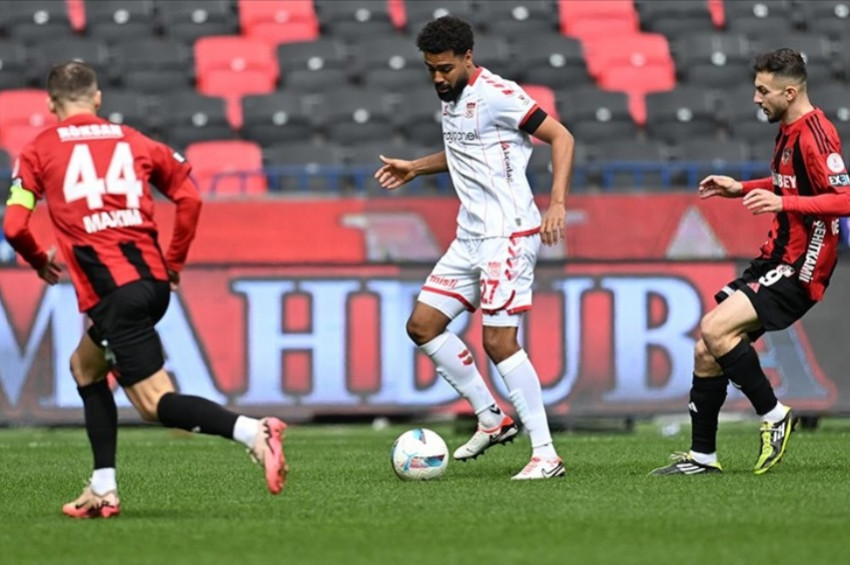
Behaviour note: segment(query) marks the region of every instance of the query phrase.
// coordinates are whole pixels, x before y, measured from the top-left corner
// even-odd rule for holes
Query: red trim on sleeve
[[[480,75],[483,69],[483,67],[476,67],[476,69],[470,77],[468,84],[470,86],[474,85],[474,84]]]
[[[11,205],[6,208],[3,227],[6,239],[15,250],[35,269],[39,269],[47,263],[47,255],[38,244],[28,226],[32,211],[21,205]]]
[[[475,311],[475,307],[460,294],[445,290],[426,286],[422,286],[422,291],[427,291],[446,296],[453,298],[461,302],[468,311],[473,312]]]
[[[532,107],[526,114],[519,124],[519,128],[523,127],[527,121],[536,110],[539,109],[539,105],[536,102]]]
[[[773,181],[771,177],[767,177],[763,178],[745,181],[742,181],[743,194],[745,195],[753,190],[758,189],[773,190]]]
[[[830,216],[846,216],[850,215],[850,191],[845,191],[834,193],[827,193],[808,197],[791,195],[782,197],[783,211]]]

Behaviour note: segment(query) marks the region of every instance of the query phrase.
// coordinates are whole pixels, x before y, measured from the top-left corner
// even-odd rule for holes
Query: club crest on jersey
[[[502,269],[502,263],[499,261],[490,261],[487,265],[487,275],[489,279],[497,279],[500,277]]]
[[[476,106],[476,102],[469,102],[466,104],[465,117],[466,118],[473,118]]]
[[[832,153],[827,156],[826,163],[827,167],[831,172],[836,173],[841,173],[845,171],[845,165],[843,160],[841,156],[837,153]]]
[[[792,154],[792,149],[790,148],[785,148],[782,153],[781,160],[782,165],[786,165],[790,163]]]

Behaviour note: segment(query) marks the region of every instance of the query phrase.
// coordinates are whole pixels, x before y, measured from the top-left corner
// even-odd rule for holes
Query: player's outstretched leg
[[[120,501],[115,490],[109,491],[103,494],[98,494],[92,490],[91,485],[87,485],[80,496],[75,500],[63,505],[62,512],[67,516],[78,519],[99,518],[109,518],[113,516],[117,516],[120,512]]]
[[[513,441],[518,433],[518,427],[512,418],[503,414],[494,403],[493,407],[500,412],[502,419],[501,423],[492,428],[488,429],[484,428],[479,421],[478,427],[470,440],[456,449],[453,455],[454,459],[460,461],[465,461],[476,458],[492,446],[509,443]]]

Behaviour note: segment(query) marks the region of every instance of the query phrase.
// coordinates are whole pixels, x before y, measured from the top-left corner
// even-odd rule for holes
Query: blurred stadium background
[[[438,103],[413,41],[420,26],[448,12],[474,23],[476,62],[521,84],[545,110],[565,123],[578,140],[566,245],[543,254],[536,306],[522,330],[527,347],[540,372],[553,418],[615,416],[619,418],[685,412],[694,331],[715,290],[734,276],[765,238],[768,219],[750,217],[732,202],[698,204],[692,189],[710,171],[747,179],[768,175],[775,132],[752,103],[750,63],[753,54],[784,45],[800,49],[808,59],[811,96],[847,141],[850,137],[850,2],[842,0],[497,0],[0,0],[0,178],[8,188],[11,164],[25,143],[55,118],[46,111],[44,81],[50,65],[76,57],[97,68],[104,93],[103,117],[131,125],[187,154],[207,204],[184,284],[161,327],[170,369],[182,388],[258,413],[271,407],[291,419],[457,412],[465,409],[406,339],[403,326],[423,277],[452,238],[457,204],[445,174],[385,195],[371,178],[379,154],[412,158],[441,148]],[[43,289],[0,240],[0,424],[80,421],[82,412],[65,361],[84,327],[68,284]],[[807,414],[842,413],[850,409],[850,381],[844,368],[847,265],[840,265],[827,300],[801,324],[762,342],[762,359],[785,400]],[[544,207],[551,180],[548,146],[539,144],[529,164],[528,176]],[[496,372],[485,365],[476,315],[458,320],[454,328],[471,344],[492,386],[506,398]],[[45,245],[53,238],[43,208],[34,216],[34,227]],[[165,239],[171,234],[168,202],[157,211]],[[728,409],[747,411],[745,400],[732,394]]]

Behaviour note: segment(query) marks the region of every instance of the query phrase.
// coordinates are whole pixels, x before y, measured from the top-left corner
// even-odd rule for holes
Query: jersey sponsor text
[[[120,227],[138,226],[143,224],[143,220],[139,209],[121,209],[117,210],[96,212],[90,215],[83,217],[83,222],[87,233],[92,234],[106,229]]]

